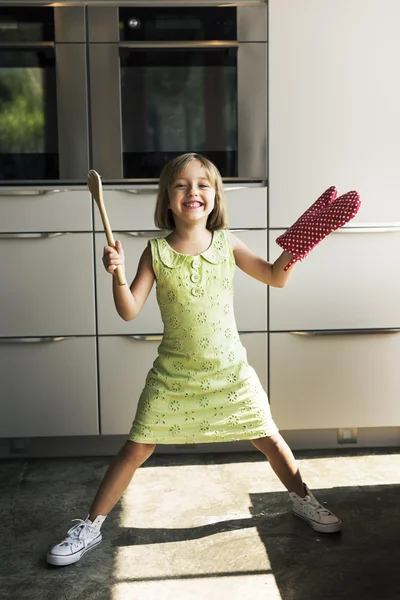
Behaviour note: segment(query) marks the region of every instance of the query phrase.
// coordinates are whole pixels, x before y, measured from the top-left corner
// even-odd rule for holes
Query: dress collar
[[[172,248],[166,240],[165,238],[157,238],[158,249],[160,258],[164,265],[170,268],[176,268],[182,265],[188,259],[192,260],[197,257],[201,257],[211,264],[221,264],[226,260],[225,239],[226,234],[224,230],[218,230],[213,232],[213,236],[209,248],[202,253],[197,255],[189,255],[179,253]]]

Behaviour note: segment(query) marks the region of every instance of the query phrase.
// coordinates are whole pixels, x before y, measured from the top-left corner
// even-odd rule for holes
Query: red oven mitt
[[[337,192],[336,188],[331,187],[283,234],[277,238],[276,243],[284,250],[293,255],[293,259],[287,264],[284,270],[288,270],[291,265],[297,261],[303,260],[313,248],[321,242],[325,237],[351,220],[357,213],[361,204],[358,192],[351,191],[337,198],[336,196]]]

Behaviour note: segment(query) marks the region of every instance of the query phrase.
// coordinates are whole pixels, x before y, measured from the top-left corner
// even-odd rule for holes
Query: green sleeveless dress
[[[278,430],[272,419],[267,396],[253,368],[248,365],[246,351],[239,338],[233,310],[233,278],[236,267],[227,229],[214,232],[211,246],[202,254],[194,256],[181,254],[172,249],[164,237],[150,240],[153,267],[156,278],[156,293],[164,326],[163,338],[158,350],[158,356],[147,376],[129,436],[130,441],[145,443],[174,444],[198,443],[254,439],[275,434]]]

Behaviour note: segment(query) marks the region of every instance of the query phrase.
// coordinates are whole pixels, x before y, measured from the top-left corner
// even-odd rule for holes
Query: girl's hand
[[[125,269],[125,264],[124,253],[121,242],[118,240],[116,240],[115,245],[115,249],[109,246],[104,247],[103,255],[102,259],[104,267],[108,273],[113,274],[118,266],[124,271]]]

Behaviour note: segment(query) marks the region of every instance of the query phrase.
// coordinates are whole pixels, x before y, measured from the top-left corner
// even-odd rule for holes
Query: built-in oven
[[[267,10],[265,2],[236,2],[197,6],[181,3],[170,6],[156,1],[151,7],[137,1],[123,6],[87,6],[90,80],[90,109],[93,164],[105,179],[123,179],[146,180],[157,179],[166,161],[182,153],[192,151],[205,155],[217,165],[224,178],[266,179],[267,173]]]
[[[9,5],[0,7],[0,179],[9,181],[66,180],[83,179],[89,167],[89,157],[86,49],[85,7],[75,6],[61,7]]]

